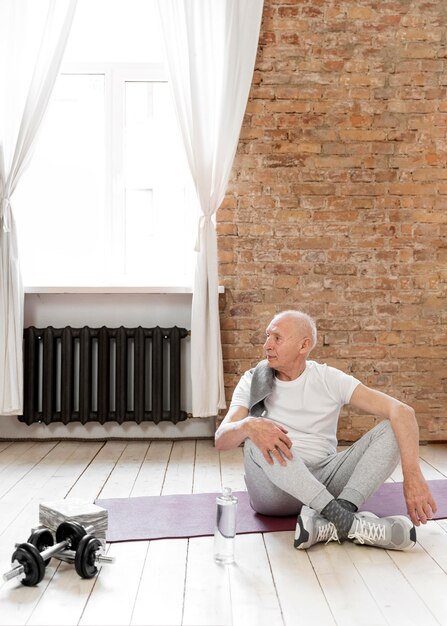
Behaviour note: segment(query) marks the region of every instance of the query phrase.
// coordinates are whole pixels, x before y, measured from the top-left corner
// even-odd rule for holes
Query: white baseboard
[[[139,424],[128,422],[121,424],[114,422],[103,424],[96,422],[91,422],[85,425],[75,422],[65,425],[61,423],[46,424],[38,423],[27,425],[18,421],[14,416],[0,416],[0,439],[6,440],[39,439],[80,439],[84,440],[113,439],[169,439],[204,438],[214,437],[215,427],[215,418],[190,418],[176,424],[165,422],[157,425],[151,422],[146,422]]]

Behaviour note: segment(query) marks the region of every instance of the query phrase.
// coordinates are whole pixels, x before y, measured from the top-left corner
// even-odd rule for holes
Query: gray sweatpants
[[[297,449],[292,447],[293,459],[287,462],[286,466],[281,466],[276,460],[272,466],[266,462],[260,450],[248,439],[244,443],[245,480],[253,509],[259,513],[269,515],[290,515],[298,513],[303,503],[319,512],[334,498],[342,498],[351,502],[358,507],[391,475],[399,460],[399,449],[389,420],[384,420],[344,451],[333,454],[313,465],[306,465],[299,456]]]

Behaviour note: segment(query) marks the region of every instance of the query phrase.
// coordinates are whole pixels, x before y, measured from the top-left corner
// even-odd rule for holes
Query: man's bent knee
[[[258,482],[248,475],[244,476],[250,500],[250,504],[255,512],[262,515],[275,516],[281,516],[296,515],[301,511],[302,503],[289,494],[281,490],[272,483],[264,483],[261,489]]]
[[[245,481],[249,495],[252,508],[258,513],[263,515],[278,516],[282,516],[298,514],[302,505],[300,501],[274,484],[266,474],[263,468],[268,465],[257,447],[251,442],[246,441],[244,445],[245,469]]]

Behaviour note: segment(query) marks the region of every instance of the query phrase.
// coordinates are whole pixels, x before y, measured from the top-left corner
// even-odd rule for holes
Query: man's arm
[[[282,465],[286,465],[285,457],[291,460],[292,454],[290,450],[292,443],[287,434],[287,430],[269,419],[250,416],[247,407],[235,406],[230,409],[215,434],[215,445],[218,450],[229,450],[238,447],[245,439],[250,438],[261,451],[265,459],[269,464],[273,464],[275,459]]]
[[[432,513],[436,512],[436,505],[427,483],[420,469],[419,460],[419,429],[414,410],[409,406],[386,394],[359,384],[354,391],[349,404],[363,411],[389,419],[399,446],[404,482],[404,493],[408,514],[415,525],[419,527],[420,521],[424,524],[432,517]]]

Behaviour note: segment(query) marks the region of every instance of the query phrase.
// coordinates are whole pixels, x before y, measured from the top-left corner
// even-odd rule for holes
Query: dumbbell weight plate
[[[96,552],[102,547],[101,541],[95,537],[87,534],[81,540],[76,551],[75,560],[75,567],[76,571],[80,577],[88,579],[92,578],[97,574],[98,570],[95,563]]]
[[[69,539],[71,543],[70,550],[76,550],[78,545],[81,540],[86,534],[84,527],[79,523],[73,520],[67,520],[59,525],[56,531],[56,542],[59,543]]]
[[[52,532],[48,529],[44,528],[34,530],[28,539],[28,543],[34,545],[38,550],[40,552],[44,551],[47,548],[54,545],[54,540]],[[47,567],[52,558],[50,557],[44,561],[45,567]]]
[[[38,549],[32,543],[23,543],[18,545],[11,558],[12,563],[17,562],[24,567],[25,572],[25,576],[21,579],[21,583],[26,586],[33,586],[38,584],[43,579],[45,572],[45,565]]]

